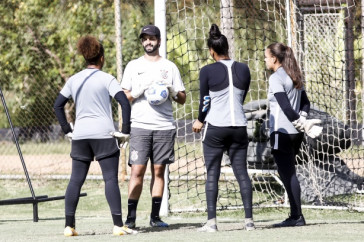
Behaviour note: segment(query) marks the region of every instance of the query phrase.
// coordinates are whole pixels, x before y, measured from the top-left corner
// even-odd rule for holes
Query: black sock
[[[75,216],[73,215],[66,215],[65,218],[66,222],[65,220],[65,227],[69,226],[73,228],[75,228]]]
[[[152,197],[152,206],[151,217],[152,219],[159,218],[159,214],[162,200],[162,197]]]
[[[112,214],[112,216],[113,222],[115,226],[122,227],[123,225],[122,218],[121,214]]]
[[[131,222],[135,222],[136,218],[136,213],[138,202],[138,200],[130,199],[128,199],[128,211],[127,220]]]

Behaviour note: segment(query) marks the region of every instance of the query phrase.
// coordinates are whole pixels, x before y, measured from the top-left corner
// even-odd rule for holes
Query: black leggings
[[[214,127],[210,125],[207,127],[206,136],[203,145],[205,164],[207,171],[207,178],[205,187],[207,204],[208,219],[216,218],[216,207],[218,192],[218,184],[221,168],[221,162],[224,150],[227,150],[231,163],[233,171],[239,185],[241,195],[244,207],[246,218],[252,218],[252,185],[247,170],[247,146],[248,142],[246,130],[246,127]]]
[[[121,199],[119,186],[118,181],[119,154],[119,152],[116,152],[116,153],[108,157],[98,160],[102,171],[103,178],[105,183],[105,195],[110,208],[112,214],[121,215]],[[79,195],[83,184],[85,180],[91,163],[91,161],[83,161],[72,159],[72,172],[70,180],[66,191],[65,198],[65,216],[74,216],[76,211],[77,206],[79,199]]]
[[[298,152],[303,139],[303,133],[295,134],[288,134],[276,133],[279,135],[272,134],[271,137],[272,147],[274,147],[274,142],[278,142],[279,146],[277,150],[273,150],[273,156],[277,166],[278,173],[282,181],[287,193],[289,199],[290,207],[290,212],[292,217],[297,217],[302,215],[301,206],[301,191],[299,182],[297,178],[295,166],[296,161],[295,157]]]

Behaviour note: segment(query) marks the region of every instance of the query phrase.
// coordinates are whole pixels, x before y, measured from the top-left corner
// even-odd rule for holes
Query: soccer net
[[[176,163],[170,166],[170,179],[169,183],[170,195],[169,205],[171,212],[205,210],[205,184],[206,176],[200,135],[192,132],[192,122],[197,117],[199,98],[199,70],[205,65],[214,62],[209,56],[206,42],[211,24],[216,22],[229,40],[231,58],[248,64],[251,71],[252,81],[245,105],[248,121],[249,146],[248,151],[249,172],[253,183],[253,203],[257,206],[268,206],[287,205],[288,201],[270,152],[269,136],[267,126],[269,109],[267,99],[267,81],[270,74],[266,70],[264,63],[264,50],[271,42],[282,42],[293,47],[303,72],[307,91],[312,107],[309,117],[322,119],[324,130],[322,137],[314,140],[306,136],[297,160],[297,171],[302,190],[302,199],[305,205],[340,206],[363,209],[364,201],[363,197],[364,153],[362,130],[363,116],[363,93],[361,81],[362,43],[362,35],[358,19],[360,15],[359,6],[352,1],[302,1],[270,0],[248,1],[219,0],[194,1],[167,1],[167,57],[178,65],[188,93],[186,104],[182,106],[175,105],[175,114],[177,121]],[[224,155],[219,185],[218,206],[222,209],[243,207],[238,186],[229,163],[228,157]]]
[[[323,121],[324,133],[319,139],[313,140],[306,137],[297,160],[297,169],[302,191],[302,199],[306,205],[325,206],[344,206],[350,208],[364,208],[363,187],[364,166],[363,123],[363,54],[363,6],[356,0],[167,0],[166,5],[167,39],[167,58],[177,64],[186,87],[187,100],[185,105],[175,105],[175,117],[177,121],[177,139],[175,147],[175,163],[169,166],[169,211],[206,210],[205,187],[206,175],[202,151],[201,136],[192,132],[192,121],[197,118],[199,98],[199,71],[205,65],[214,62],[209,56],[206,42],[211,24],[217,23],[229,40],[231,58],[249,65],[252,76],[252,81],[245,105],[250,143],[248,153],[249,170],[254,186],[253,200],[256,206],[276,206],[288,204],[286,196],[270,152],[267,129],[267,114],[269,110],[267,99],[267,81],[271,73],[267,72],[264,63],[264,51],[266,46],[273,42],[282,42],[292,47],[303,71],[307,92],[312,104],[311,118],[319,118]],[[71,172],[70,143],[65,139],[53,112],[53,103],[59,91],[69,77],[84,67],[82,57],[78,56],[75,44],[80,36],[91,33],[102,41],[106,51],[105,71],[117,76],[115,30],[114,26],[115,16],[113,1],[51,1],[24,1],[2,0],[0,4],[0,12],[3,16],[0,20],[0,65],[0,84],[3,91],[30,176],[39,179],[68,178]],[[136,0],[121,1],[122,66],[143,54],[138,37],[140,28],[147,23],[154,23],[154,1]],[[5,114],[2,110],[0,116],[0,178],[24,178],[24,173]],[[228,159],[223,157],[218,202],[219,209],[242,207],[238,184],[235,180]],[[102,179],[99,166],[94,162],[91,166],[88,178]],[[73,121],[74,109],[71,101],[66,107],[68,120]],[[115,122],[118,123],[117,105],[115,105]]]

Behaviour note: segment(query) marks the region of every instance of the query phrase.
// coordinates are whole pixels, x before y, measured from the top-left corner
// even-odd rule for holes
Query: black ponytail
[[[225,35],[221,34],[221,33],[217,25],[216,24],[212,24],[209,33],[209,37],[207,41],[208,48],[211,49],[211,48],[219,55],[228,55],[229,49],[229,47],[227,39]]]

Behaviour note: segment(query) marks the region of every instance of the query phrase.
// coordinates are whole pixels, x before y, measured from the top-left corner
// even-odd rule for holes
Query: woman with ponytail
[[[323,128],[315,125],[321,121],[314,119],[308,120],[306,118],[310,109],[310,102],[305,92],[300,69],[295,58],[291,48],[281,43],[273,43],[268,46],[265,51],[265,59],[266,67],[274,72],[269,79],[269,87],[268,96],[270,108],[269,127],[270,125],[270,141],[272,149],[272,153],[277,166],[277,170],[287,192],[290,204],[290,217],[280,223],[272,225],[276,227],[301,226],[306,224],[305,220],[302,214],[300,197],[301,192],[295,169],[295,157],[298,153],[300,147],[305,133],[312,138],[316,138],[321,132]]]
[[[207,178],[205,187],[206,195],[208,218],[207,223],[198,231],[205,232],[217,232],[216,215],[216,206],[218,194],[218,183],[220,175],[223,152],[226,151],[230,159],[233,171],[239,185],[245,212],[245,226],[246,230],[255,230],[253,219],[252,208],[252,185],[247,170],[247,150],[248,146],[247,123],[243,108],[243,104],[247,93],[249,89],[251,79],[249,67],[245,64],[230,59],[228,42],[226,37],[222,35],[217,25],[213,24],[210,29],[209,36],[207,43],[211,57],[217,62],[204,66],[200,72],[200,102],[198,119],[193,123],[193,132],[200,132],[205,122],[206,123],[203,137],[203,148],[205,164],[207,172]]]

